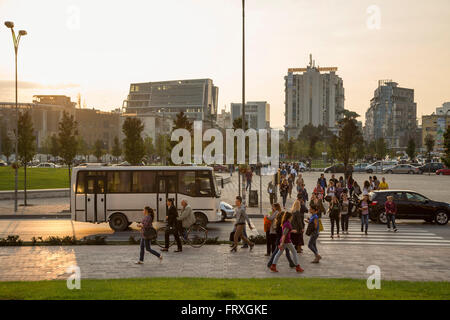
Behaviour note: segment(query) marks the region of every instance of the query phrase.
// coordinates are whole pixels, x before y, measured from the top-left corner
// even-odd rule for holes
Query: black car
[[[325,168],[324,173],[345,173],[345,168],[344,164],[338,164]],[[347,168],[350,173],[353,172],[353,167],[350,165],[348,165],[348,168]]]
[[[444,168],[444,164],[439,162],[434,162],[430,163],[426,163],[425,165],[419,167],[420,173],[426,173],[430,172],[431,173],[435,173],[436,171],[441,169]]]
[[[387,223],[387,220],[385,212],[385,203],[387,200],[387,196],[393,196],[397,209],[396,219],[422,219],[428,222],[435,222],[439,225],[444,225],[448,223],[450,212],[450,204],[443,202],[434,201],[416,192],[407,190],[382,190],[369,193],[371,203],[369,207],[369,216],[372,221],[376,221],[383,224]]]

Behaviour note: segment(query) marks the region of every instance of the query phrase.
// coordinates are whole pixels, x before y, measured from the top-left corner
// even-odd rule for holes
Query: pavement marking
[[[341,244],[360,245],[381,245],[379,244],[386,245],[396,245],[395,243],[389,242],[378,242],[368,241],[366,242],[358,241],[350,242],[341,242]],[[450,248],[450,242],[449,244],[445,243],[423,243],[409,242],[405,242],[400,244],[403,246],[449,246]],[[337,244],[340,242],[338,241],[320,241],[320,244]]]

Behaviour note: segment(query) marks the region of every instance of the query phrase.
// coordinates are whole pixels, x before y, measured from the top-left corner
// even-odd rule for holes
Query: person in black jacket
[[[169,245],[169,235],[172,233],[176,241],[178,249],[174,252],[182,252],[182,246],[179,235],[178,230],[178,222],[177,220],[178,214],[177,210],[174,205],[174,200],[172,199],[168,199],[167,202],[167,211],[166,209],[167,214],[166,215],[167,227],[165,231],[165,247],[160,251],[168,251]]]

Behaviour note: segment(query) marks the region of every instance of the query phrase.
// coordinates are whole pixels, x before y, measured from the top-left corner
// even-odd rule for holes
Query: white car
[[[305,172],[307,170],[307,166],[302,162],[300,162],[298,163],[299,167],[299,171],[301,172]]]
[[[226,219],[230,219],[234,218],[234,207],[229,204],[223,201],[221,201],[220,204],[220,208],[222,215],[222,221],[224,221]]]
[[[53,163],[49,163],[45,162],[32,167],[33,168],[60,168],[62,167]]]
[[[396,161],[377,161],[365,167],[365,172],[370,174],[376,172],[381,172],[388,169],[392,168],[398,164],[398,162]]]

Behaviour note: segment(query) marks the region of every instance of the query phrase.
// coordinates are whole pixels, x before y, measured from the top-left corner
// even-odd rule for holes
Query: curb
[[[28,215],[0,215],[0,220],[13,219],[21,219],[19,220],[26,219],[71,219],[71,215],[69,214],[32,214]]]

